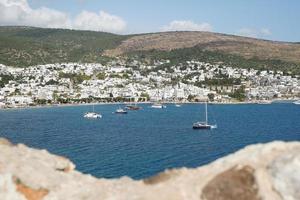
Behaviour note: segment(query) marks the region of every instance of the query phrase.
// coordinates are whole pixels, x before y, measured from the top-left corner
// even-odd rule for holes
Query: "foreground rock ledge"
[[[182,168],[180,169],[168,170],[158,175],[144,180],[136,181],[126,177],[118,179],[98,179],[92,176],[83,174],[75,170],[75,165],[67,159],[60,156],[53,155],[44,150],[38,150],[30,148],[22,144],[15,145],[11,144],[8,140],[0,139],[0,200],[87,200],[91,199],[128,200],[157,200],[161,199],[174,200],[180,199],[193,200],[258,200],[262,199],[273,200],[300,200],[300,142],[274,142],[266,144],[251,145],[235,153],[215,161],[210,164],[193,169]]]

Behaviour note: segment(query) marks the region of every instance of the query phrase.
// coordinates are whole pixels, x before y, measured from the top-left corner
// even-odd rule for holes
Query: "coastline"
[[[100,105],[124,105],[129,104],[134,102],[96,102],[94,103],[80,103],[60,104],[50,104],[44,105],[26,106],[6,107],[2,107],[1,106],[0,111],[7,110],[29,109],[49,108],[58,107],[74,107],[81,106]],[[291,103],[296,100],[286,99],[275,99],[268,102],[249,101],[237,102],[209,102],[209,104],[216,105],[235,105],[252,104],[256,104],[265,105],[273,103]],[[162,102],[165,104],[177,104],[175,103],[184,104],[202,104],[205,102],[183,102],[169,101],[167,102]],[[135,102],[135,104],[151,104],[154,102],[150,101],[147,101],[143,102]]]

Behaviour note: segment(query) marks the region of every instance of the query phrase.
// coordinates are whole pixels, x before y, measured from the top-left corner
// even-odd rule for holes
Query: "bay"
[[[127,176],[137,179],[148,177],[170,168],[189,167],[197,167],[205,164],[236,151],[250,144],[264,143],[276,140],[291,141],[300,141],[300,106],[289,103],[275,103],[267,105],[248,104],[232,105],[220,105],[216,104],[208,106],[209,121],[218,125],[218,129],[206,130],[192,130],[192,123],[204,119],[204,104],[185,104],[180,107],[176,107],[172,104],[167,104],[167,109],[152,109],[149,104],[140,104],[144,109],[137,111],[131,111],[126,115],[117,115],[113,113],[120,105],[95,105],[95,111],[103,115],[103,119],[95,120],[84,119],[83,114],[92,109],[91,106],[75,106],[5,110],[0,110],[0,137],[5,137],[16,143],[23,143],[31,147],[48,150],[49,152],[67,157],[73,161],[80,172],[92,174],[97,177],[112,178]]]

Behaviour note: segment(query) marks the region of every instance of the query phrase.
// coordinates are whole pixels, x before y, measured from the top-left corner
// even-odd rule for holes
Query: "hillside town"
[[[41,65],[23,68],[18,68],[2,65],[0,65],[0,107],[4,108],[33,106],[40,105],[48,105],[111,102],[191,102],[208,101],[217,103],[256,102],[268,102],[278,99],[297,99],[300,95],[300,83],[299,76],[293,76],[279,71],[247,69],[234,68],[220,64],[211,64],[192,60],[184,63],[172,65],[170,60],[164,60],[156,61],[150,65],[140,61],[134,60],[122,60],[121,59],[108,62],[104,65],[97,63],[90,63],[86,64],[78,63],[66,63]]]

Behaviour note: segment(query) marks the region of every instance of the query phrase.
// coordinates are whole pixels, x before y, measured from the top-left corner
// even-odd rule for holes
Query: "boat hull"
[[[140,110],[141,108],[142,107],[134,106],[126,106],[125,109],[130,110]]]
[[[161,109],[166,108],[166,106],[162,104],[154,104],[150,106],[152,107],[150,108]]]
[[[153,108],[160,109],[164,108],[161,106],[150,106]]]
[[[102,118],[102,115],[97,113],[85,113],[84,116],[84,118],[91,119],[95,119]]]
[[[201,126],[194,125],[193,128],[194,129],[211,129],[212,127],[210,125],[206,125],[205,127],[205,125]]]
[[[125,111],[123,112],[115,112],[115,114],[125,114],[129,113]]]

